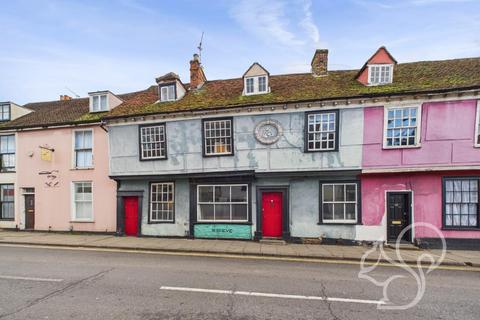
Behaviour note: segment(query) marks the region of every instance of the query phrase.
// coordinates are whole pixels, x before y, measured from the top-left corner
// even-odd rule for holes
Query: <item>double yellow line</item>
[[[330,264],[353,265],[360,265],[360,261],[314,258],[267,256],[213,253],[184,252],[166,251],[160,251],[137,249],[122,249],[108,248],[86,247],[75,247],[56,245],[38,245],[16,244],[0,244],[1,247],[41,248],[44,249],[77,251],[87,251],[106,252],[123,253],[146,254],[181,256],[220,258],[254,260],[273,261],[296,262]],[[460,266],[442,265],[436,268],[438,270],[465,271],[476,272],[480,272],[480,267],[466,266]],[[364,262],[364,265],[376,265],[384,267],[389,267],[398,268],[398,266],[383,262],[378,263],[374,262]],[[417,264],[406,264],[411,267],[417,268]],[[424,268],[428,268],[427,264]]]

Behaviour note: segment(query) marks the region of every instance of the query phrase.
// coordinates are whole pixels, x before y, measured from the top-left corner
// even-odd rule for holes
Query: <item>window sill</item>
[[[13,218],[0,218],[0,222],[6,221],[4,222],[11,222],[16,220]]]
[[[480,227],[442,227],[441,230],[444,231],[480,231]]]
[[[175,224],[175,221],[148,221],[148,224]]]
[[[356,222],[318,222],[317,225],[362,225],[362,223]]]
[[[204,158],[218,157],[233,156],[235,155],[232,153],[226,153],[224,154],[204,154]]]
[[[140,161],[159,161],[168,160],[168,158],[166,157],[160,157],[158,158],[140,158]]]
[[[0,173],[16,173],[16,171],[1,170],[0,169]]]
[[[70,223],[93,223],[96,221],[92,220],[71,220]]]
[[[305,150],[304,153],[318,153],[333,152],[337,152],[339,151],[338,148],[336,148],[334,149],[318,150]]]
[[[74,171],[90,170],[94,170],[94,167],[87,167],[81,168],[83,167],[79,167],[77,168],[72,168],[69,170]]]
[[[416,144],[418,145],[410,146],[383,146],[383,150],[387,150],[404,149],[416,149],[421,148],[421,144]]]
[[[242,222],[224,221],[198,221],[193,224],[228,224],[245,225],[253,225],[253,223],[248,221]]]

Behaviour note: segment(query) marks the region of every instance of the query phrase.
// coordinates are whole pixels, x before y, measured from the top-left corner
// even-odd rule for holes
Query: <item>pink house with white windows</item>
[[[361,186],[362,192],[362,227],[370,229],[369,239],[381,238],[392,241],[411,223],[427,223],[435,226],[446,239],[449,247],[462,246],[478,247],[480,242],[479,203],[480,178],[479,99],[474,95],[457,94],[449,97],[434,96],[418,99],[414,96],[406,98],[402,101],[387,102],[364,108],[364,124]],[[424,226],[415,227],[403,233],[402,240],[433,246],[438,245],[440,235],[432,229]],[[387,54],[381,54],[381,64],[395,64],[394,60],[386,62]],[[358,79],[370,79],[372,70],[366,71]]]

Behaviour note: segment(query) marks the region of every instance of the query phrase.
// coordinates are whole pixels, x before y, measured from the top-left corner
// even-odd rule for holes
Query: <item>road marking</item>
[[[277,261],[326,264],[355,265],[361,265],[360,261],[342,260],[319,258],[313,258],[270,256],[265,256],[243,255],[236,254],[183,252],[136,249],[101,248],[97,247],[76,247],[57,245],[43,245],[21,244],[12,244],[0,243],[0,247],[10,247],[35,248],[55,250],[78,251],[108,252],[121,253],[148,254],[160,255],[183,256],[203,257],[236,259],[257,260]],[[438,270],[463,271],[480,272],[480,268],[473,266],[461,266],[441,265],[435,269]],[[383,267],[399,268],[398,266],[383,262],[378,263],[366,261],[363,265],[377,265]],[[415,269],[419,269],[417,264],[405,264]],[[430,268],[426,265],[421,268]]]
[[[49,282],[60,282],[64,281],[63,279],[47,278],[28,277],[14,276],[10,276],[0,275],[0,279],[11,280],[17,280],[30,281]]]
[[[369,304],[373,304],[377,305],[381,304],[385,304],[385,302],[380,300],[351,299],[347,298],[324,297],[320,296],[314,296],[298,295],[286,294],[264,293],[260,292],[240,291],[225,290],[207,289],[197,288],[181,287],[161,286],[160,289],[162,290],[187,292],[204,293],[224,294],[231,295],[236,295],[258,297],[278,298],[283,299],[313,300],[321,301],[340,302],[352,303]]]

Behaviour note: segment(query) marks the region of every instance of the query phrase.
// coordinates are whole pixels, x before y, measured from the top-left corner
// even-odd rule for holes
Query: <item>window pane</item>
[[[329,203],[327,204],[323,204],[323,220],[332,220],[333,218],[333,204]]]
[[[164,183],[152,183],[150,186],[150,221],[172,221],[174,218],[174,182],[166,182]]]
[[[215,204],[215,220],[230,220],[230,204]]]
[[[339,203],[335,203],[334,206],[334,220],[344,220],[345,218],[345,209],[344,204]]]
[[[232,154],[232,131],[231,120],[215,120],[213,121],[204,121],[205,155],[226,154]]]
[[[334,185],[334,201],[344,201],[345,199],[345,187],[344,185],[340,185],[336,184],[338,185]]]
[[[247,202],[247,187],[245,186],[232,186],[231,189],[231,201],[234,202]]]
[[[351,184],[347,184],[349,185],[346,185],[346,201],[356,201],[356,185]]]
[[[216,186],[215,189],[215,202],[230,202],[230,186]]]
[[[199,197],[198,201],[201,202],[213,202],[213,186],[199,186]]]
[[[349,220],[356,220],[356,204],[348,203],[345,205],[346,215],[346,219]]]
[[[93,96],[92,99],[92,107],[93,111],[99,111],[99,97],[97,96]]]
[[[102,95],[101,97],[100,95],[100,110],[105,111],[107,110],[107,97],[106,95]]]
[[[445,191],[444,189],[445,197],[445,210],[444,214],[445,218],[445,225],[449,226],[464,227],[477,227],[477,214],[478,192],[478,179],[449,179],[445,181]]]
[[[329,202],[333,201],[333,185],[323,185],[323,201],[329,201]]]
[[[214,220],[214,205],[208,204],[199,204],[198,206],[200,219],[203,220]]]
[[[248,209],[247,204],[232,204],[232,220],[248,220]]]
[[[417,107],[406,107],[404,108],[399,108],[391,109],[387,111],[387,128],[385,133],[386,141],[386,146],[407,146],[416,145],[417,141],[417,121],[416,117],[417,113]],[[392,139],[392,137],[398,137],[398,139]]]

